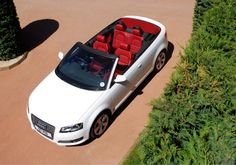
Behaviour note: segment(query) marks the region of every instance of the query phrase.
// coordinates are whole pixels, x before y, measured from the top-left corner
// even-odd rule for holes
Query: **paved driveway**
[[[127,153],[138,137],[140,132],[144,129],[148,121],[148,114],[151,110],[149,103],[152,99],[157,98],[161,94],[173,71],[179,58],[178,56],[182,46],[185,46],[188,39],[189,39],[192,27],[192,19],[194,0],[183,0],[179,1],[171,0],[150,0],[146,1],[136,0],[124,0],[116,1],[102,0],[98,1],[60,0],[55,1],[45,0],[14,0],[23,30],[24,30],[25,41],[28,42],[28,50],[31,50],[26,60],[20,65],[8,71],[4,71],[0,72],[0,128],[1,132],[0,137],[0,164],[35,164],[33,163],[44,164],[118,164]],[[92,36],[109,23],[124,15],[139,15],[151,18],[159,21],[166,25],[168,32],[168,39],[174,46],[174,50],[171,57],[166,66],[147,83],[139,94],[132,98],[130,104],[127,104],[110,127],[102,137],[86,145],[73,147],[60,147],[50,142],[31,130],[26,114],[27,100],[29,95],[36,86],[59,62],[57,55],[59,51],[67,52],[70,47],[77,41],[85,42]]]

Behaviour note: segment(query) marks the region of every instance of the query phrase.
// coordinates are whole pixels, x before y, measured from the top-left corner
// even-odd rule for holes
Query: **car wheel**
[[[165,65],[166,59],[166,55],[165,51],[161,51],[159,55],[158,55],[155,63],[154,70],[155,72],[159,72],[163,67]]]
[[[91,138],[97,138],[101,136],[106,130],[109,126],[110,122],[110,117],[109,113],[105,112],[104,112],[99,115],[98,116],[95,120],[91,128],[90,134]]]

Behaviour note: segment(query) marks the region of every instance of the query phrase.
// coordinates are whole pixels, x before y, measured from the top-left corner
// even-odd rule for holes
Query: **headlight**
[[[62,127],[60,131],[61,133],[74,132],[79,130],[83,128],[83,123],[79,123],[77,124],[76,124],[72,126],[70,126]]]

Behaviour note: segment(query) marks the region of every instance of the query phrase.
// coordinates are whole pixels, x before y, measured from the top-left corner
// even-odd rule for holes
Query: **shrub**
[[[214,0],[196,0],[194,11],[193,24],[193,29],[194,31],[200,26],[203,19],[203,16],[205,12],[211,8],[212,8]]]
[[[150,115],[150,123],[140,137],[139,141],[130,155],[124,162],[124,164],[132,164],[137,161],[141,164],[154,164],[161,163],[168,164],[172,163],[179,164],[232,164],[236,162],[236,71],[236,13],[236,1],[232,0],[225,1],[210,3],[213,1],[203,1],[207,4],[213,5],[206,11],[202,15],[201,22],[193,32],[191,40],[184,53],[181,58],[181,61],[171,79],[170,83],[166,88],[162,97],[152,102],[153,106],[153,110]]]
[[[21,53],[22,53],[21,49],[20,38],[20,30],[21,30],[19,22],[17,17],[16,10],[14,5],[13,0],[0,0],[0,60],[8,60],[16,57]]]

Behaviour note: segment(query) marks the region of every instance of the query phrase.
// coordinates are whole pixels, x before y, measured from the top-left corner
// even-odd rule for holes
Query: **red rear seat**
[[[110,51],[110,45],[107,43],[106,42],[105,36],[99,34],[99,35],[96,36],[96,40],[93,45],[93,48],[101,51],[108,52]]]
[[[121,43],[126,43],[127,33],[126,35],[125,29],[126,27],[125,26],[121,24],[117,24],[115,28],[114,33],[112,45],[113,48],[115,49],[119,48]]]
[[[122,65],[126,66],[131,64],[133,59],[133,55],[132,54],[129,50],[130,48],[128,44],[122,43],[120,44],[120,48],[116,49],[115,53],[119,58],[118,64],[121,65]]]
[[[143,31],[140,29],[136,27],[134,27],[132,33],[126,32],[125,29],[126,28],[125,25],[121,24],[117,24],[115,28],[114,33],[112,47],[115,49],[119,48],[121,43],[127,44],[130,45],[130,50],[132,54],[134,54],[138,52],[142,46],[143,37],[142,36]]]
[[[134,54],[138,52],[142,46],[143,37],[142,36],[142,31],[139,29],[133,29],[132,34],[130,45],[131,49],[131,53]]]

